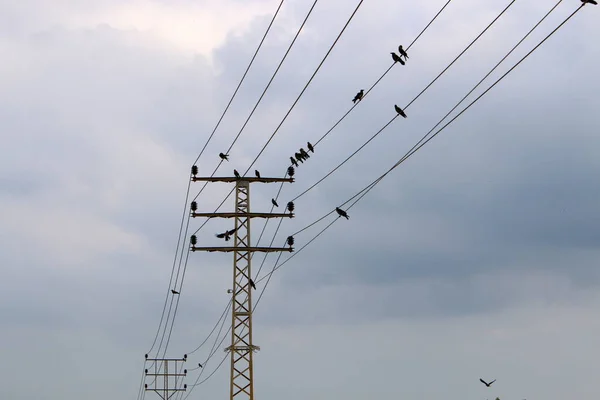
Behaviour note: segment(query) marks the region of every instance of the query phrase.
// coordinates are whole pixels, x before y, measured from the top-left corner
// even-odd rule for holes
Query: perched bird
[[[406,57],[404,58],[407,59],[409,58],[406,51],[404,50],[402,45],[400,45],[398,49],[400,54],[400,56]]]
[[[251,287],[255,290],[256,290],[256,286],[253,280],[251,279],[249,279],[249,283]]]
[[[312,144],[309,142],[307,142],[307,147],[310,152],[314,153],[314,149]]]
[[[395,61],[393,62],[398,62],[402,64],[403,65],[405,65],[404,59],[403,61],[402,58],[395,53],[393,52],[391,52],[392,58]]]
[[[199,363],[198,366],[201,368],[203,368],[202,364]]]
[[[261,178],[260,174],[258,170],[255,170],[255,173],[256,177],[260,179]]]
[[[347,213],[343,210],[337,207],[336,206],[336,211],[339,215],[339,216],[343,217],[347,219],[349,219],[349,217]]]
[[[495,379],[492,381],[488,383],[484,381],[484,380],[480,378],[480,382],[481,382],[487,386],[488,387],[489,387],[497,380]]]
[[[304,158],[303,158],[302,154],[301,154],[297,152],[296,151],[295,156],[296,160],[301,162],[302,163],[304,162]]]
[[[302,148],[300,149],[300,153],[305,159],[310,158],[310,157],[306,151]]]
[[[234,173],[235,177],[239,179],[240,178],[241,178],[240,174],[239,173],[236,169],[234,169]]]
[[[176,295],[177,293],[177,295],[180,294],[179,292],[173,289],[171,289],[172,294]]]
[[[219,156],[222,160],[229,161],[228,158],[228,154],[220,153],[219,152]]]
[[[294,157],[290,157],[290,160],[293,166],[294,165],[296,167],[298,167],[298,163]]]
[[[405,118],[407,118],[407,116],[403,110],[399,107],[396,105],[394,105],[395,109],[396,112],[400,115]]]
[[[273,199],[271,200],[273,205],[276,207],[279,207],[278,204],[275,199],[271,198]]]
[[[362,99],[364,95],[364,89],[361,89],[355,96],[352,101],[355,103],[358,101],[362,100]]]
[[[580,0],[585,4],[589,4],[598,5],[597,1],[595,0]]]

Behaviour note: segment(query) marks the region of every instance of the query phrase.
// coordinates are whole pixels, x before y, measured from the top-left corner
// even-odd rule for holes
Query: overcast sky
[[[600,60],[598,8],[589,4],[478,103],[393,172],[319,238],[276,271],[254,316],[254,343],[262,348],[255,356],[255,397],[266,400],[406,398],[415,399],[591,399],[600,396],[597,381],[600,292],[600,119],[595,100],[600,87],[595,68]],[[217,122],[268,25],[280,0],[18,0],[0,0],[0,355],[0,398],[14,400],[136,399],[145,352],[149,352],[160,319],[174,257],[190,167]],[[265,176],[283,176],[293,152],[320,138],[348,109],[356,91],[370,87],[392,63],[389,52],[408,46],[446,1],[366,0],[322,68],[255,166]],[[406,109],[407,119],[399,118],[345,165],[296,202],[296,219],[283,221],[274,245],[343,203],[386,170],[439,121],[558,0],[517,0],[501,19],[436,83]],[[410,50],[406,66],[396,65],[366,99],[316,148],[313,156],[296,170],[296,183],[286,184],[278,200],[282,206],[325,175],[395,116],[394,103],[404,107],[511,2],[507,0],[454,0]],[[265,97],[217,175],[231,175],[233,168],[245,171],[280,122],[356,6],[359,0],[320,0]],[[232,254],[191,253],[167,357],[189,354],[189,368],[206,359],[213,341],[191,354],[212,329],[227,303],[232,271]],[[201,175],[209,175],[236,136],[313,2],[287,0],[230,110],[198,164]],[[566,0],[475,94],[488,87],[581,4],[579,0]],[[193,390],[188,399],[229,397],[228,359],[211,379]],[[228,184],[214,183],[198,197],[199,211],[212,212],[229,190]],[[278,185],[252,185],[252,210],[268,212]],[[202,246],[222,245],[214,234],[230,228],[231,221],[211,220],[198,234]],[[333,219],[334,215],[295,237],[298,250]],[[224,357],[223,344],[205,367],[206,377]],[[268,246],[276,224],[271,222],[261,243]],[[255,220],[252,237],[256,244],[263,223]],[[268,256],[261,275],[274,267],[275,255]],[[477,381],[498,379],[490,389]],[[185,382],[192,385],[199,371],[191,372]],[[190,233],[204,221],[191,219]],[[254,258],[253,271],[257,271],[263,255]],[[194,182],[192,196],[202,187]]]

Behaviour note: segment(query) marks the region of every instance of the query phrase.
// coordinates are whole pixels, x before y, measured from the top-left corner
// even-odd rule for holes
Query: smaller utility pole
[[[181,359],[149,359],[147,353],[145,357],[147,361],[153,361],[152,373],[147,369],[145,369],[145,376],[150,376],[154,377],[153,382],[149,385],[145,383],[145,391],[153,391],[158,394],[161,399],[168,400],[176,393],[186,391],[187,385],[184,384],[182,389],[178,387],[179,379],[187,375],[187,370],[183,370],[183,373],[177,371],[181,371],[182,366],[178,368],[178,363],[182,363],[187,361],[187,354]],[[157,382],[161,380],[162,377],[162,387],[158,386]]]

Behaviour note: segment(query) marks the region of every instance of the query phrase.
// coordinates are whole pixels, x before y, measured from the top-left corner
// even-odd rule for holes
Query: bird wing
[[[486,385],[488,385],[484,380],[480,378],[480,382],[481,382]]]
[[[237,228],[234,228],[234,229],[227,231],[227,235],[231,235],[234,234],[237,230]]]
[[[226,233],[222,233],[220,234],[216,234],[215,236],[219,238],[223,238],[228,234]]]

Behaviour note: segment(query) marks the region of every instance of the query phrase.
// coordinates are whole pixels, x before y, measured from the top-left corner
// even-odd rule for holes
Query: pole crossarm
[[[150,385],[146,384],[144,385],[145,391],[154,391],[163,400],[169,400],[175,393],[186,391],[187,385],[181,385],[180,380],[187,375],[187,370],[183,370],[183,367],[177,364],[187,362],[187,354],[181,359],[176,359],[172,358],[168,359],[162,359],[158,358],[154,359],[149,359],[146,354],[146,361],[153,361],[154,368],[152,373],[147,369],[145,369],[145,376],[155,377]],[[162,378],[162,387],[158,386],[159,378]],[[183,371],[183,373],[177,371]]]
[[[249,218],[294,218],[296,214],[290,213],[252,213],[248,212],[250,213],[243,214],[244,217]],[[221,213],[204,213],[192,212],[191,215],[194,218],[200,217],[213,218],[235,218],[241,215],[237,213],[229,213],[225,212]]]
[[[196,251],[217,252],[242,252],[240,251],[249,252],[261,252],[265,253],[278,252],[293,252],[293,248],[285,247],[201,247],[193,246],[189,249],[194,252]]]
[[[250,182],[254,183],[258,182],[263,183],[277,183],[284,182],[293,183],[295,178],[269,178],[263,177],[259,178],[255,177],[239,177],[241,178],[233,177],[198,177],[194,176],[190,179],[194,182],[221,182],[230,183],[239,181],[244,182]]]

